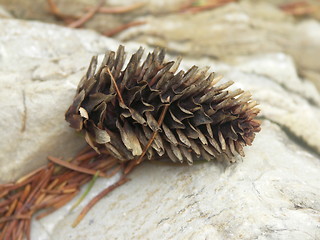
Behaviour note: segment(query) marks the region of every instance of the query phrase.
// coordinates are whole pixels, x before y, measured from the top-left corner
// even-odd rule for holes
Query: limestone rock
[[[46,156],[51,155],[70,157],[85,144],[83,138],[70,129],[64,119],[64,113],[72,100],[78,83],[85,71],[92,55],[104,52],[108,49],[117,49],[118,43],[88,30],[75,31],[70,29],[42,23],[13,20],[4,20],[0,21],[0,100],[0,124],[1,128],[0,151],[0,182],[11,181],[46,163]],[[131,49],[129,44],[127,48]]]
[[[256,100],[260,101],[262,121],[262,131],[258,134],[252,147],[245,148],[246,156],[234,165],[226,166],[213,161],[192,166],[172,166],[153,163],[143,163],[130,176],[132,180],[103,199],[90,211],[77,228],[71,228],[72,223],[83,207],[93,196],[114,182],[119,176],[109,179],[99,179],[83,203],[74,212],[68,213],[74,201],[40,221],[33,220],[32,239],[174,239],[320,239],[319,221],[320,211],[320,163],[319,159],[320,147],[320,123],[319,96],[313,84],[302,80],[298,75],[292,58],[282,53],[262,54],[247,57],[235,58],[228,63],[207,58],[183,60],[181,67],[185,69],[195,64],[201,67],[208,65],[213,66],[211,70],[224,75],[223,81],[235,80],[234,87],[250,90]],[[63,118],[65,109],[71,102],[78,82],[85,70],[92,55],[103,52],[107,49],[116,49],[119,43],[87,30],[74,30],[41,23],[12,20],[0,20],[0,76],[0,111],[1,115],[0,166],[1,181],[7,181],[29,171],[35,167],[44,164],[46,155],[51,154],[67,157],[73,154],[85,142],[67,126]],[[131,53],[138,48],[137,44],[127,43],[126,50]]]
[[[117,38],[122,41],[136,41],[153,46],[160,46],[168,48],[173,53],[188,56],[197,57],[206,56],[230,62],[237,56],[244,56],[267,53],[284,52],[292,56],[298,67],[299,72],[310,79],[319,87],[320,62],[318,60],[318,54],[320,51],[320,25],[319,21],[311,20],[307,20],[299,22],[295,22],[293,18],[283,12],[276,6],[266,2],[250,3],[250,1],[240,1],[236,3],[232,3],[216,9],[195,14],[174,14],[162,16],[147,16],[141,20],[147,20],[147,24],[135,27],[125,31],[118,35]]]
[[[181,6],[190,1],[186,0],[164,0],[160,1],[156,0],[109,0],[105,2],[105,7],[126,7],[142,3],[140,7],[125,14],[98,14],[83,26],[86,28],[93,29],[102,32],[106,32],[130,21],[134,21],[141,16],[151,14],[151,15],[166,14],[178,10]],[[1,4],[16,18],[30,20],[34,20],[64,25],[64,22],[54,17],[54,15],[50,13],[48,1],[40,0],[1,0]],[[97,5],[98,1],[96,0],[70,0],[66,1],[60,0],[54,0],[54,2],[63,14],[78,17],[86,13],[87,10]]]
[[[308,81],[302,81],[298,76],[295,67],[291,58],[283,54],[273,54],[271,55],[266,55],[262,58],[261,56],[248,57],[246,62],[242,58],[242,61],[236,68],[241,70],[244,74],[242,77],[251,87],[252,91],[256,93],[257,100],[261,102],[262,115],[267,118],[279,124],[287,131],[293,134],[320,154],[320,134],[316,131],[320,126],[320,96],[315,86]],[[236,76],[232,73],[226,76],[233,79]],[[272,85],[279,89],[271,91]]]
[[[281,10],[279,6],[290,3],[290,0],[274,0],[270,1],[260,0],[247,0],[235,1],[224,6],[193,14],[181,14],[180,9],[191,1],[185,0],[165,0],[161,1],[155,0],[111,0],[106,2],[106,7],[123,6],[128,6],[139,3],[145,3],[141,7],[125,14],[98,14],[83,26],[87,28],[94,29],[100,32],[107,33],[124,24],[133,21],[147,21],[147,23],[128,30],[116,36],[119,41],[135,41],[154,46],[164,46],[174,53],[193,56],[209,56],[224,60],[233,60],[234,56],[278,52],[285,52],[293,57],[298,67],[299,74],[312,81],[320,91],[320,68],[317,54],[320,50],[319,36],[320,32],[319,15],[319,1],[315,0],[304,1],[315,7],[310,13],[311,17],[305,19],[294,18]],[[50,13],[47,1],[39,0],[2,0],[1,4],[9,10],[12,15],[18,18],[39,20],[63,25],[63,21],[59,21]],[[58,7],[65,15],[80,16],[84,14],[86,9],[98,4],[95,0],[72,0],[66,1],[54,0]]]
[[[320,176],[320,164],[319,159],[305,151],[290,140],[278,126],[266,120],[262,126],[262,131],[257,137],[253,146],[247,149],[245,158],[237,164],[228,167],[212,162],[198,164],[191,167],[185,166],[169,166],[146,163],[136,169],[131,176],[131,181],[109,195],[98,203],[75,229],[70,226],[79,213],[85,202],[74,213],[68,213],[72,203],[45,219],[34,223],[33,236],[37,236],[41,231],[44,239],[47,233],[55,239],[102,239],[106,236],[110,239],[211,239],[219,240],[228,239],[291,239],[295,240],[306,239],[316,239],[320,237],[319,221],[320,207],[320,190],[319,186]],[[86,200],[91,198],[117,178],[109,180],[100,179]]]
[[[265,53],[273,51],[279,51],[283,49],[281,40],[284,40],[285,34],[293,28],[293,19],[271,5],[264,3],[252,4],[245,2],[233,3],[209,11],[205,11],[195,14],[183,14],[179,15],[175,14],[162,16],[146,16],[147,24],[132,28],[119,34],[117,38],[123,41],[132,40],[148,44],[166,47],[171,51],[186,55],[201,56],[208,56],[221,59],[233,58],[233,56],[254,54],[255,53]]]

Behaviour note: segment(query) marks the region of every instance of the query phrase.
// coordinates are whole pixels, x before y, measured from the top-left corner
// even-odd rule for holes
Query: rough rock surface
[[[173,53],[185,55],[194,57],[199,56],[206,56],[227,61],[232,61],[235,56],[280,52],[285,52],[292,56],[298,67],[300,73],[312,80],[320,90],[320,61],[318,61],[318,54],[320,51],[320,25],[319,21],[313,20],[295,21],[295,19],[281,11],[278,7],[267,2],[252,3],[249,1],[241,1],[236,3],[231,3],[219,8],[210,11],[206,11],[195,14],[175,14],[160,16],[147,16],[140,20],[146,20],[147,24],[135,27],[121,33],[116,37],[121,41],[135,41],[154,46],[163,46]]]
[[[85,28],[93,29],[101,32],[105,32],[115,28],[123,24],[134,20],[142,15],[151,14],[162,14],[169,13],[172,11],[177,11],[182,5],[187,3],[189,0],[164,0],[160,1],[156,0],[109,0],[105,2],[105,7],[126,7],[142,3],[140,7],[125,14],[96,14],[94,18],[85,24]],[[21,19],[35,20],[64,25],[64,22],[54,17],[50,12],[49,5],[47,0],[1,0],[0,5],[2,5],[15,17]],[[90,8],[97,5],[99,1],[95,0],[52,0],[57,6],[61,13],[71,16],[81,16]]]
[[[300,240],[319,239],[320,235],[319,221],[320,207],[320,164],[319,160],[292,142],[282,131],[279,127],[265,120],[261,132],[257,137],[254,145],[246,150],[246,157],[237,164],[228,167],[212,162],[191,166],[177,167],[152,164],[143,164],[131,175],[132,181],[121,187],[98,203],[75,229],[70,226],[80,211],[81,207],[73,213],[68,213],[70,206],[41,221],[33,224],[38,230],[42,229],[43,237],[37,239],[46,239],[45,232],[51,232],[55,239],[187,239],[213,239],[217,240],[230,239],[292,239]],[[92,197],[105,187],[110,181],[100,180],[88,198]]]
[[[84,202],[74,212],[68,213],[72,203],[40,221],[33,221],[32,239],[202,239],[320,239],[320,157],[320,132],[318,131],[320,124],[320,97],[312,83],[299,79],[292,58],[282,53],[256,55],[233,59],[232,64],[205,58],[184,60],[181,68],[187,68],[194,64],[201,66],[210,65],[212,70],[224,75],[224,81],[233,80],[237,83],[233,86],[252,91],[255,99],[259,100],[262,111],[262,131],[257,136],[253,146],[245,149],[246,156],[233,165],[227,166],[213,162],[197,164],[191,167],[185,166],[173,166],[145,163],[137,168],[130,176],[132,180],[106,197],[93,208],[77,228],[72,229],[71,224],[86,202],[98,192],[115,181],[118,176],[111,179],[100,179]],[[82,139],[69,129],[63,118],[64,110],[70,103],[79,80],[93,54],[102,53],[107,49],[117,49],[118,42],[103,37],[93,32],[85,30],[73,30],[46,24],[13,20],[0,20],[0,76],[1,139],[0,144],[0,175],[3,182],[44,163],[46,155],[53,154],[68,157],[83,143]],[[127,43],[126,50],[131,53],[138,48],[137,44]],[[23,122],[26,118],[25,129]]]
[[[116,37],[121,41],[136,41],[144,44],[166,46],[171,52],[193,56],[209,56],[225,60],[232,60],[234,56],[282,51],[292,56],[297,65],[299,73],[304,77],[313,81],[320,92],[320,64],[318,60],[320,31],[320,2],[316,0],[306,0],[302,2],[309,4],[308,17],[302,18],[295,18],[281,10],[280,6],[293,3],[292,0],[244,0],[231,2],[221,7],[196,13],[181,14],[181,8],[191,2],[190,0],[110,0],[105,3],[105,7],[126,6],[142,3],[139,8],[123,14],[106,14],[100,13],[84,25],[85,28],[94,29],[103,33],[107,33],[124,24],[134,21],[146,21],[147,23],[128,30]],[[48,2],[41,0],[2,0],[0,4],[4,6],[14,17],[18,18],[38,20],[60,24],[65,24],[50,13]],[[97,4],[97,0],[53,0],[64,15],[82,16],[87,9]],[[195,1],[195,3],[204,4],[208,1]]]
[[[1,129],[0,148],[0,182],[11,181],[22,175],[44,164],[48,155],[67,157],[71,156],[84,145],[84,140],[72,130],[68,126],[64,119],[64,114],[72,100],[78,83],[85,71],[93,54],[102,53],[108,49],[117,49],[118,43],[102,37],[94,32],[87,30],[73,31],[69,29],[47,24],[15,20],[0,20],[0,100],[0,111],[1,115],[0,122]]]

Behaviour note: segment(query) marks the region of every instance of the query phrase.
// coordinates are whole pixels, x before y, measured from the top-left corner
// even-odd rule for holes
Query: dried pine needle
[[[103,7],[99,8],[98,12],[100,13],[111,14],[121,14],[133,11],[134,10],[136,10],[146,5],[146,2],[137,2],[139,3],[134,3],[131,5],[126,6],[112,7]]]
[[[143,158],[147,152],[147,151],[153,142],[158,132],[159,131],[154,131],[151,138],[149,140],[142,153],[138,159],[133,161],[129,162],[127,167],[124,171],[125,174],[128,174],[136,165],[140,164],[143,159]],[[164,118],[169,106],[169,104],[165,104],[162,112],[158,121],[158,125],[160,129],[160,127],[164,119]],[[169,99],[168,100],[169,102]]]
[[[87,205],[81,212],[72,225],[72,227],[76,227],[85,216],[90,209],[99,201],[105,196],[109,193],[114,190],[118,187],[130,180],[125,177],[122,177],[121,179],[107,188],[101,192],[88,203]]]
[[[8,184],[0,184],[1,195],[0,200],[0,239],[30,239],[30,218],[36,213],[41,210],[46,210],[38,215],[36,219],[44,217],[71,201],[78,193],[81,186],[91,180],[91,185],[98,176],[110,177],[120,170],[120,164],[104,150],[103,156],[97,157],[97,155],[91,153],[90,149],[85,148],[72,159],[68,159],[72,162],[66,162],[62,163],[63,167],[62,171],[55,171],[56,168],[61,166],[60,164],[62,160],[52,157],[48,157],[54,162],[49,162],[47,166],[40,168],[21,178],[17,182]],[[92,179],[88,174],[95,175]],[[76,166],[73,162],[78,163]],[[74,161],[78,159],[82,161]],[[88,168],[91,172],[87,172]],[[110,170],[108,174],[105,173]]]
[[[56,158],[52,156],[48,156],[48,159],[53,162],[64,167],[71,169],[75,171],[84,173],[92,175],[95,175],[97,171],[90,169],[84,168],[79,166],[62,160],[58,158]],[[106,177],[106,175],[104,173],[100,172],[99,175],[101,177]]]
[[[146,21],[139,21],[135,20],[130,22],[129,22],[114,28],[114,29],[109,30],[103,33],[103,35],[108,36],[106,37],[111,37],[116,35],[125,30],[135,26],[143,25],[147,23]]]
[[[86,190],[85,191],[79,198],[75,204],[71,207],[70,212],[74,210],[84,199],[90,191],[92,188],[95,182],[99,175],[100,171],[97,171],[95,175],[92,178],[88,185]]]
[[[69,24],[68,23],[68,27],[73,28],[78,28],[80,27],[88,21],[98,12],[99,8],[103,6],[105,2],[105,0],[100,0],[98,4],[87,12],[87,13],[77,20]]]

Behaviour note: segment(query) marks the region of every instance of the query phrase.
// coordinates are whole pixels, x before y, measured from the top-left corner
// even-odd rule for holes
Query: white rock
[[[261,132],[257,137],[252,147],[246,149],[246,156],[243,160],[227,168],[223,165],[212,162],[198,164],[191,167],[187,166],[169,166],[146,163],[136,169],[130,177],[132,180],[113,192],[98,203],[75,229],[70,226],[86,202],[113,181],[100,179],[84,203],[74,213],[68,213],[71,204],[38,223],[34,223],[33,236],[38,236],[39,225],[55,239],[104,239],[107,235],[107,239],[264,239],[316,239],[320,236],[319,223],[320,201],[320,164],[319,159],[310,154],[287,138],[280,128],[268,121],[264,121]]]
[[[267,53],[271,51],[279,51],[283,49],[283,42],[287,39],[283,34],[294,29],[292,19],[278,9],[266,3],[262,3],[252,4],[242,1],[238,3],[231,3],[215,9],[198,13],[174,14],[162,16],[146,16],[146,24],[129,29],[117,35],[117,39],[124,41],[128,41],[132,40],[153,45],[160,45],[166,47],[171,51],[190,56],[208,56],[221,59],[233,58],[234,56],[258,53]]]
[[[315,130],[320,128],[320,96],[315,86],[308,81],[303,81],[299,78],[295,67],[291,58],[283,54],[268,54],[264,56],[254,56],[241,59],[235,67],[241,71],[243,75],[239,76],[233,73],[226,74],[226,77],[236,80],[241,78],[240,82],[245,81],[255,95],[256,99],[261,103],[262,115],[284,127],[288,131],[292,133],[303,141],[319,153],[320,151],[320,131]]]
[[[94,195],[117,180],[118,175],[111,179],[99,179],[87,198],[75,212],[69,213],[73,202],[40,221],[33,221],[31,239],[206,239],[320,239],[319,221],[320,211],[320,165],[319,156],[310,153],[303,144],[320,153],[319,131],[320,123],[319,98],[313,85],[302,81],[297,75],[294,64],[289,56],[276,54],[254,56],[234,61],[233,66],[207,59],[194,60],[185,60],[182,65],[183,69],[195,64],[200,66],[211,65],[212,69],[225,75],[224,81],[232,79],[237,83],[233,86],[251,91],[255,99],[260,100],[263,118],[262,131],[258,134],[252,147],[245,148],[246,157],[228,167],[216,162],[196,164],[192,166],[170,166],[146,163],[138,167],[130,176],[132,180],[103,199],[90,211],[77,228],[71,228],[72,223],[83,207]],[[25,22],[14,20],[0,20],[0,27],[0,82],[1,144],[0,173],[2,182],[14,178],[45,162],[45,156],[49,154],[71,156],[84,141],[69,129],[63,118],[64,112],[70,103],[77,84],[93,54],[102,53],[107,49],[116,50],[118,43],[89,31],[75,30],[33,22]],[[138,48],[137,44],[127,44],[126,48],[129,53]],[[23,115],[27,116],[25,130],[21,131],[23,124]],[[300,141],[294,138],[301,137]],[[23,102],[25,96],[25,109]]]
[[[85,72],[92,55],[104,52],[109,49],[116,49],[119,45],[115,41],[105,38],[92,31],[81,30],[75,31],[70,29],[47,24],[15,20],[4,20],[0,21],[0,105],[0,136],[0,182],[11,181],[46,163],[46,157],[50,155],[70,157],[85,144],[83,138],[70,129],[64,119],[64,113],[71,103],[78,83]],[[137,45],[128,44],[126,49],[132,48],[136,49]]]
[[[284,52],[291,55],[297,64],[300,73],[309,78],[318,86],[318,90],[320,90],[319,78],[320,74],[320,61],[317,59],[320,51],[320,25],[319,21],[313,20],[307,20],[296,23],[292,17],[280,10],[277,5],[273,5],[266,1],[253,2],[245,1],[239,1],[209,11],[205,11],[195,14],[175,14],[160,16],[146,16],[143,20],[147,20],[146,24],[128,29],[115,37],[122,41],[136,41],[154,46],[162,46],[167,48],[172,52],[192,57],[199,56],[197,57],[209,56],[213,58],[232,62],[235,56],[246,56],[254,54],[264,54],[278,52]]]

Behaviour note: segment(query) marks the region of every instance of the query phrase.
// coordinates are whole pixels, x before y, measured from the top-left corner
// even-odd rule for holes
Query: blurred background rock
[[[266,1],[260,0],[244,0],[240,1],[232,0],[166,0],[162,1],[156,0],[145,1],[141,0],[110,0],[105,2],[104,7],[110,11],[121,8],[123,13],[98,13],[81,27],[95,30],[124,42],[133,41],[149,45],[166,47],[170,52],[185,56],[189,56],[193,58],[206,56],[231,63],[239,56],[277,52],[284,52],[293,57],[300,76],[312,81],[320,90],[320,62],[318,58],[320,51],[320,1],[316,0],[303,1],[277,0]],[[55,5],[62,15],[77,17],[82,16],[99,3],[95,0],[72,0],[68,1],[58,0],[0,0],[0,5],[9,13],[0,12],[0,16],[5,17],[10,15],[14,18],[34,20],[64,25],[68,22],[54,16],[50,3]]]

